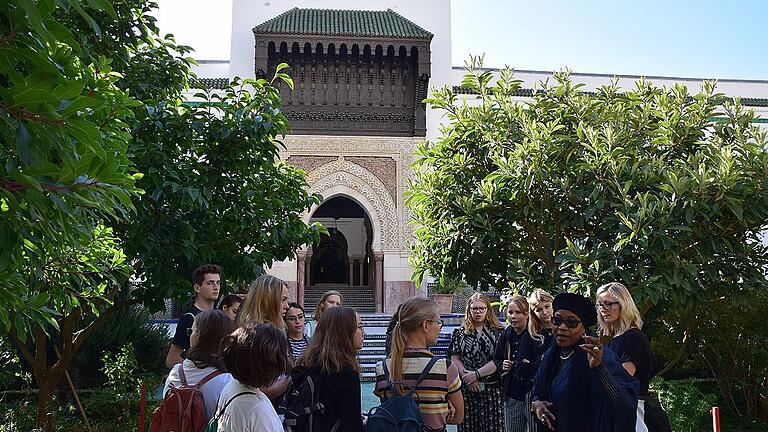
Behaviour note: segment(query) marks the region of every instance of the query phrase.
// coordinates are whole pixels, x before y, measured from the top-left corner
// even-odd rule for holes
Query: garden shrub
[[[104,370],[104,353],[117,353],[128,344],[131,345],[135,362],[135,372],[141,374],[148,373],[159,377],[167,373],[165,365],[165,358],[168,350],[169,342],[166,325],[152,324],[150,312],[139,306],[133,306],[122,310],[116,313],[91,335],[84,345],[78,357],[78,364],[80,372],[81,386],[92,386],[104,384],[108,378],[99,371]]]
[[[678,380],[667,380],[657,377],[651,383],[651,390],[657,393],[669,418],[673,432],[699,432],[711,429],[710,418],[711,408],[717,404],[717,395],[702,391],[698,381],[690,379]]]

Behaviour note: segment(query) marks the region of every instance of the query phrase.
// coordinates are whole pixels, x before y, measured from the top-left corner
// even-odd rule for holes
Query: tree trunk
[[[39,391],[38,392],[38,407],[36,425],[46,432],[53,432],[53,418],[50,407],[57,382],[60,377],[55,378],[47,374],[44,378],[38,378]]]

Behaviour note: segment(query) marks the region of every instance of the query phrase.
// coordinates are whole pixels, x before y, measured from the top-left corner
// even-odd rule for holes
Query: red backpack
[[[206,419],[207,413],[202,393],[199,388],[213,378],[224,372],[218,371],[211,372],[195,385],[189,387],[184,373],[183,365],[179,364],[179,377],[182,385],[178,387],[171,384],[161,404],[153,412],[150,423],[150,432],[200,432],[205,428],[207,423]]]

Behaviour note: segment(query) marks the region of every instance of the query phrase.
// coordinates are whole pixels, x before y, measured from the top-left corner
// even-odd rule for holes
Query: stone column
[[[305,251],[299,251],[297,255],[297,295],[296,302],[303,306],[304,302],[305,282],[305,275],[306,253]]]
[[[361,257],[358,263],[358,267],[359,283],[360,286],[363,286],[363,267],[365,259],[365,257]]]
[[[375,301],[376,311],[379,313],[383,312],[383,262],[384,256],[383,252],[374,252],[375,268],[374,274],[375,286]]]
[[[306,283],[305,283],[308,287],[312,285],[311,281],[312,277],[312,271],[311,262],[312,256],[308,255],[306,259],[306,267],[307,271],[306,278]]]
[[[353,286],[354,284],[354,258],[350,256],[349,263],[349,286]]]

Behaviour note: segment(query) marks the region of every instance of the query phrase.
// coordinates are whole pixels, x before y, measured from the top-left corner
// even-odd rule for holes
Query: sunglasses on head
[[[552,322],[555,327],[559,326],[564,323],[568,328],[573,329],[577,328],[578,326],[582,321],[574,319],[569,319],[565,320],[559,317],[560,316],[555,316],[552,318]]]

